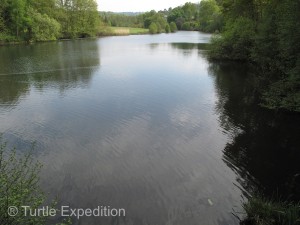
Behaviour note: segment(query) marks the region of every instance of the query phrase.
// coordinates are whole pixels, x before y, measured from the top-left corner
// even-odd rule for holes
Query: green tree
[[[166,33],[170,33],[171,29],[170,31],[170,25],[168,23],[165,28],[165,31]]]
[[[191,28],[190,22],[185,22],[182,26],[182,30],[188,31],[192,29]]]
[[[225,29],[221,36],[218,35],[213,37],[212,41],[212,45],[211,54],[218,58],[229,59],[243,61],[247,61],[251,54],[251,49],[253,48],[255,32],[255,27],[253,21],[247,18],[241,17],[234,20],[228,21],[224,29]]]
[[[184,12],[182,8],[183,7],[178,6],[180,7],[177,7],[171,10],[171,11],[167,17],[167,19],[169,23],[174,22],[179,18],[183,18],[184,16]]]
[[[30,11],[32,23],[31,21],[31,39],[36,41],[40,41],[55,40],[59,38],[60,34],[60,30],[61,28],[59,23],[54,19],[49,17],[48,15],[39,13],[33,10],[33,9]]]
[[[178,30],[175,22],[171,22],[170,24],[170,28],[171,32],[176,32]]]
[[[158,29],[156,23],[152,22],[149,27],[149,32],[152,34],[154,34],[158,32]]]
[[[141,15],[142,19],[143,17],[144,24],[144,28],[149,28],[150,30],[150,25],[155,22],[157,30],[158,33],[162,32],[165,28],[167,24],[167,20],[165,19],[164,14],[160,13],[155,12],[157,11],[151,10],[153,11],[147,12]]]
[[[300,5],[300,1],[286,0],[279,1],[277,0],[255,0],[251,1],[239,0],[224,0],[220,2],[225,21],[225,28],[220,36],[215,36],[212,42],[210,54],[212,58],[223,58],[237,60],[242,60],[256,65],[262,85],[261,96],[262,105],[272,109],[283,109],[293,111],[300,111],[300,32],[299,26],[300,16],[299,11]]]
[[[64,1],[56,0],[1,0],[0,9],[0,39],[8,39],[7,37],[11,36],[18,40],[54,40],[60,37],[65,38],[93,36],[97,33],[99,25],[99,17],[97,9],[97,5],[95,0],[62,0]]]
[[[67,0],[65,1],[60,1],[58,17],[56,18],[61,24],[63,32],[63,36],[72,38],[77,37],[81,37],[92,36],[96,34],[99,23],[99,17],[97,9],[97,5],[95,0]]]
[[[215,0],[203,0],[200,2],[198,19],[200,26],[199,24],[199,28],[201,31],[208,32],[213,32],[217,30],[221,30],[223,24],[222,23],[222,17],[220,9]]]

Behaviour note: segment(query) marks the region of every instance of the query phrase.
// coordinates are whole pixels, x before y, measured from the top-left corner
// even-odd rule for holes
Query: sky
[[[182,5],[186,3],[187,2],[191,2],[196,3],[201,1],[199,0],[151,0],[101,0],[97,0],[98,8],[98,10],[102,11],[123,12],[144,12],[149,11],[153,9],[157,11],[160,10],[168,9],[170,7],[174,8],[174,7]]]

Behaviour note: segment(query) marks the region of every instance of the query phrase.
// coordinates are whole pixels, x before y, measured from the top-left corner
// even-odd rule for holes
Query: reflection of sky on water
[[[239,204],[240,196],[239,184],[235,180],[236,176],[222,160],[222,150],[229,139],[219,126],[218,116],[215,112],[216,95],[213,80],[208,74],[208,64],[198,48],[182,49],[167,42],[183,43],[188,37],[189,42],[196,43],[200,40],[207,42],[208,35],[195,32],[180,32],[175,34],[171,34],[102,38],[98,40],[75,41],[75,46],[62,49],[76,50],[75,63],[70,57],[65,64],[59,64],[59,68],[66,72],[56,72],[25,75],[26,92],[13,107],[9,107],[9,101],[0,106],[0,131],[11,140],[31,141],[36,140],[40,159],[44,164],[42,184],[52,195],[59,194],[61,203],[79,207],[92,207],[100,204],[126,208],[128,217],[126,223],[143,224],[198,224],[201,220],[204,224],[235,223],[231,213],[232,207]],[[31,66],[32,72],[43,68]],[[64,42],[59,45],[73,46],[69,42]],[[57,45],[53,43],[43,47],[50,48]],[[9,82],[8,75],[0,78]],[[214,202],[213,206],[209,205],[208,198]],[[53,66],[54,59],[50,59],[49,65]],[[85,224],[94,223],[87,218]],[[73,70],[79,63],[81,68]],[[12,78],[17,84],[20,80]],[[38,50],[30,54],[39,54]],[[38,55],[32,57],[38,60]],[[37,49],[44,46],[37,45]]]

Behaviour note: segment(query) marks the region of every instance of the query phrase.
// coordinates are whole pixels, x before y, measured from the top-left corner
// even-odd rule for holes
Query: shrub
[[[171,32],[176,32],[178,30],[175,22],[171,22],[170,24],[170,28]]]
[[[152,34],[154,34],[158,32],[158,30],[157,25],[153,22],[152,22],[149,27],[149,32]]]
[[[211,58],[226,59],[245,61],[249,59],[251,53],[251,49],[253,46],[255,33],[254,28],[254,24],[251,20],[246,18],[240,17],[233,21],[229,21],[226,25],[225,30],[222,35],[223,36],[218,35],[214,36],[211,41],[212,45],[211,46],[211,50],[209,54]]]
[[[56,40],[59,37],[61,28],[59,23],[54,19],[45,14],[41,14],[33,10],[32,10],[31,14],[32,18],[32,36],[31,38],[36,41]]]
[[[241,224],[250,225],[296,225],[300,223],[300,204],[294,204],[286,202],[277,202],[261,197],[254,197],[242,206],[248,216],[243,220],[242,220]]]
[[[40,215],[32,216],[25,216],[23,206],[28,206],[32,209],[36,209],[45,205],[46,196],[39,186],[39,175],[42,164],[33,159],[33,148],[24,154],[19,154],[15,148],[8,149],[6,143],[2,141],[1,134],[0,136],[0,224],[7,225],[14,224],[19,225],[30,225],[37,224],[41,225],[46,224],[47,216]],[[19,212],[14,216],[8,216],[8,209],[13,206],[16,207]],[[71,224],[70,218],[66,218],[60,225]],[[56,204],[53,200],[49,207],[54,208]]]
[[[166,33],[170,33],[170,25],[168,23],[165,28],[165,31]]]
[[[188,31],[192,29],[191,28],[190,22],[187,22],[183,23],[183,24],[181,29],[184,30]]]

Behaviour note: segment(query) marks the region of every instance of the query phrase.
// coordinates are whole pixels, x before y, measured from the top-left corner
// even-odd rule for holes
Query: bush
[[[165,28],[165,31],[166,33],[170,33],[170,25],[168,23]]]
[[[192,29],[191,28],[190,22],[187,22],[183,23],[183,24],[181,29],[184,30],[188,31]]]
[[[41,14],[32,10],[31,17],[32,15],[32,36],[31,38],[36,41],[38,41],[57,40],[60,34],[60,25],[55,19],[51,18],[45,14]]]
[[[160,24],[161,23],[156,22],[157,29],[157,33],[161,33],[162,32],[162,28]]]
[[[157,25],[153,22],[152,22],[149,27],[149,32],[152,34],[154,34],[158,32],[158,30]]]
[[[224,59],[237,60],[242,61],[246,61],[250,58],[251,50],[253,46],[255,33],[254,29],[255,27],[253,21],[244,17],[240,17],[233,21],[229,21],[226,25],[225,30],[222,34],[222,36],[218,35],[214,36],[211,41],[212,45],[209,54],[210,58]]]
[[[247,215],[245,219],[241,221],[241,224],[246,225],[295,225],[300,224],[300,204],[294,204],[286,202],[277,202],[260,197],[255,197],[251,199],[246,203],[244,203],[243,207]]]
[[[0,224],[11,224],[30,225],[37,224],[41,225],[46,224],[47,217],[42,215],[30,216],[25,216],[23,206],[28,206],[32,209],[36,209],[41,207],[45,204],[46,196],[39,186],[39,175],[42,164],[33,159],[33,148],[25,154],[18,154],[15,148],[9,150],[5,142],[3,142],[0,135]],[[17,208],[19,212],[14,216],[8,216],[8,209],[12,206]],[[70,218],[66,218],[61,224],[71,224]],[[55,207],[56,203],[52,200],[50,207]]]
[[[32,208],[36,208],[40,206],[45,201],[45,196],[41,190],[38,185],[39,179],[38,175],[41,168],[41,163],[33,161],[31,152],[23,156],[18,156],[15,149],[8,151],[6,144],[1,141],[0,146],[0,220],[1,224],[44,224],[46,219],[45,217],[24,217],[23,213],[19,213],[14,217],[10,217],[7,211],[10,206],[14,206],[20,209],[23,205],[29,206]]]
[[[178,30],[175,22],[171,22],[170,25],[170,29],[172,33],[177,31]]]

